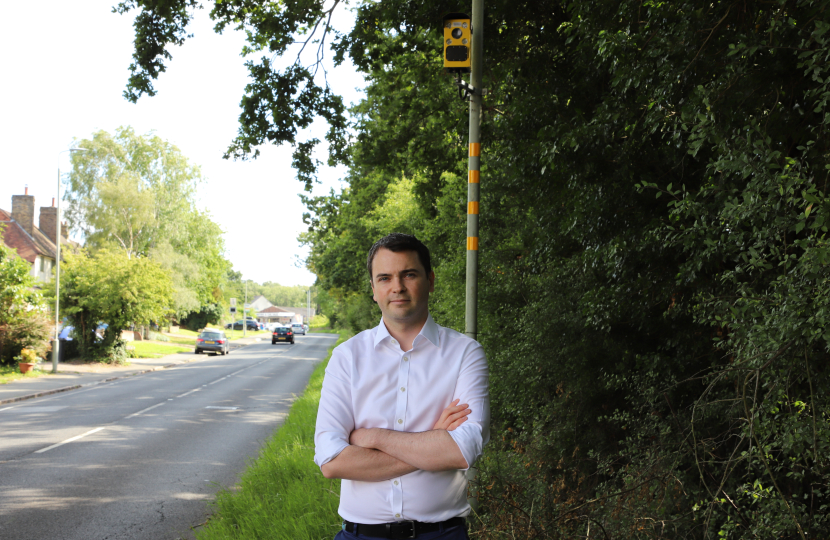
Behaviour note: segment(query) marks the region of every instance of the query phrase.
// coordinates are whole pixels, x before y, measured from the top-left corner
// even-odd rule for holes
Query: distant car
[[[278,342],[288,342],[294,345],[294,334],[291,328],[282,326],[274,329],[272,336],[272,346]]]
[[[256,331],[259,329],[256,321],[248,319],[244,323],[248,330]],[[233,323],[233,330],[243,330],[243,320],[239,320]]]
[[[304,327],[301,323],[292,323],[291,327],[295,335],[305,335],[306,331]]]
[[[195,354],[200,354],[204,351],[208,351],[224,355],[229,354],[229,341],[223,331],[210,329],[212,330],[206,330],[200,333],[196,340]]]

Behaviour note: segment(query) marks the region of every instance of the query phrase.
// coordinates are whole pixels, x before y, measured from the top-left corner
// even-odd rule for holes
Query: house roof
[[[0,209],[0,221],[5,227],[3,233],[3,239],[5,244],[9,247],[15,249],[18,255],[31,264],[33,265],[38,255],[50,258],[54,260],[56,256],[56,245],[37,227],[33,227],[33,234],[29,235],[22,227],[19,223],[12,218],[9,212]],[[72,246],[76,244],[63,238],[62,245]]]
[[[257,313],[275,313],[286,312],[287,310],[282,309],[272,305],[267,308],[260,311]]]

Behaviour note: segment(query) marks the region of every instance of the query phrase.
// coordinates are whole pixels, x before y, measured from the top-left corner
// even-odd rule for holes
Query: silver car
[[[199,334],[196,341],[195,354],[199,354],[204,351],[208,351],[224,355],[229,354],[229,341],[222,330],[205,330]]]
[[[292,330],[294,333],[294,335],[305,335],[306,331],[303,325],[299,323],[293,323],[291,326]]]

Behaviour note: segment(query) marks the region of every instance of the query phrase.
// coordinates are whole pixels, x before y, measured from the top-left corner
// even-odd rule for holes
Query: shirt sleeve
[[[473,340],[471,346],[467,348],[453,399],[460,399],[460,403],[467,403],[471,412],[468,416],[468,420],[454,430],[449,433],[458,446],[469,467],[473,465],[481,455],[485,444],[489,441],[490,435],[489,426],[490,420],[489,397],[489,372],[486,358],[482,346]]]
[[[320,467],[332,460],[349,445],[349,436],[354,429],[355,424],[352,409],[350,376],[350,355],[344,348],[338,347],[333,352],[325,373],[316,421],[315,436],[315,454],[314,461]]]

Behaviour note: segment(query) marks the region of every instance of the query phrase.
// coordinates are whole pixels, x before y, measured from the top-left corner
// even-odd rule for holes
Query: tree
[[[101,249],[91,256],[84,254],[67,254],[63,272],[60,303],[63,311],[74,329],[73,337],[77,340],[81,354],[89,358],[115,363],[122,361],[125,356],[125,344],[121,337],[122,331],[134,325],[143,325],[164,320],[171,310],[174,290],[169,276],[159,264],[146,257],[127,258],[125,254],[107,249]],[[95,333],[101,323],[108,325],[101,340],[97,339]]]
[[[87,151],[73,153],[73,167],[65,197],[69,204],[67,215],[70,228],[84,233],[87,247],[93,250],[110,247],[122,250],[129,257],[151,257],[162,265],[171,276],[175,288],[173,317],[180,318],[207,305],[221,302],[221,286],[228,263],[224,258],[224,248],[221,228],[195,206],[194,195],[201,178],[200,170],[188,161],[175,146],[153,134],[139,136],[129,127],[120,127],[114,136],[104,131],[96,132],[92,138],[76,141],[75,145]]]
[[[18,256],[16,251],[6,246],[2,239],[4,226],[0,224],[0,363],[9,364],[22,348],[31,348],[43,355],[47,345],[49,329],[42,298],[36,286],[27,262]]]

